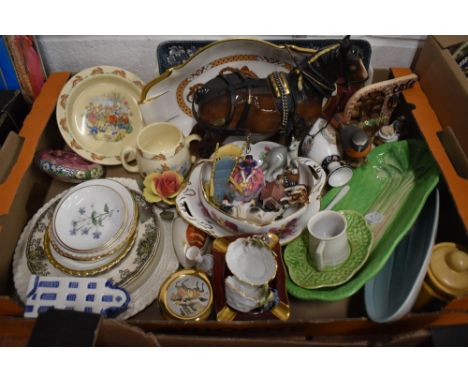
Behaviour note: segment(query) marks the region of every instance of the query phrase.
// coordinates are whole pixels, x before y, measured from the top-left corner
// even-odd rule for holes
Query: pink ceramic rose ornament
[[[181,189],[184,179],[180,174],[175,171],[165,171],[161,173],[159,172],[149,173],[144,180],[144,189],[143,194],[146,200],[151,203],[161,202],[162,201],[171,205],[175,204],[175,198]]]

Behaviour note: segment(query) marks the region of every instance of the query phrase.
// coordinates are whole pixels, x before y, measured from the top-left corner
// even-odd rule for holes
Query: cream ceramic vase
[[[149,125],[140,131],[133,146],[125,146],[121,152],[122,164],[127,171],[134,173],[139,172],[144,178],[150,172],[176,171],[181,175],[185,177],[189,171],[193,162],[195,161],[195,157],[191,157],[189,150],[190,141],[201,140],[201,137],[195,134],[187,136],[184,136],[176,126],[172,124],[163,122],[157,122]],[[132,165],[127,161],[136,159],[137,165]]]

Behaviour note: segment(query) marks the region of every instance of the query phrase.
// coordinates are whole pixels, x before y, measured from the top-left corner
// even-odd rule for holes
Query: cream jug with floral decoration
[[[196,140],[201,140],[201,137],[195,134],[184,136],[176,126],[172,124],[163,122],[159,122],[148,125],[140,131],[133,146],[125,146],[121,152],[122,164],[127,171],[134,173],[139,172],[143,177],[152,172],[174,171],[185,177],[196,158],[190,156],[189,147],[190,142]],[[137,165],[132,165],[127,161],[136,159]]]

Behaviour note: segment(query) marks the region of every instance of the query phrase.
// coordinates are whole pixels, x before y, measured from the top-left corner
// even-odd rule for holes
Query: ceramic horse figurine
[[[251,136],[253,141],[267,138],[280,133],[284,144],[288,144],[293,133],[296,138],[301,139],[300,135],[309,128],[320,115],[324,98],[330,99],[339,78],[346,84],[364,83],[368,76],[362,61],[362,52],[347,36],[339,43],[323,48],[296,64],[289,73],[279,72],[272,73],[266,78],[260,79],[246,67],[241,69],[224,68],[219,75],[206,83],[195,85],[191,93],[193,114],[198,126],[205,132],[205,138],[210,138],[217,142],[228,136]]]

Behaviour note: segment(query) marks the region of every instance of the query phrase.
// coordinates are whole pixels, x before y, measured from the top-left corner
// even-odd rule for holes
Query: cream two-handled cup
[[[320,271],[339,266],[346,261],[350,254],[350,250],[348,242],[347,231],[347,223],[345,218],[340,212],[328,211],[321,211],[311,217],[307,225],[309,236],[309,253],[310,259],[316,268]]]
[[[188,173],[195,158],[190,156],[189,146],[190,142],[196,140],[201,140],[201,137],[195,134],[185,137],[175,125],[163,122],[159,122],[148,125],[140,131],[133,146],[125,146],[121,152],[122,164],[127,171],[134,173],[138,172],[144,177],[151,172],[176,171],[184,177]],[[137,165],[128,164],[127,160],[136,159]]]

